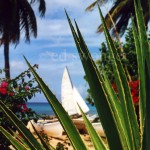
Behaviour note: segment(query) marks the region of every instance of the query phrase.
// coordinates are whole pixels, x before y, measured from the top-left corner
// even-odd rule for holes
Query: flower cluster
[[[25,71],[19,75],[15,78],[10,80],[0,78],[0,100],[3,101],[4,104],[12,110],[14,114],[16,114],[19,119],[24,123],[27,124],[28,121],[32,119],[36,119],[38,117],[34,111],[30,108],[28,108],[27,103],[36,93],[41,91],[39,87],[36,83],[34,78],[31,75],[31,71],[28,69],[29,70]],[[10,132],[10,129],[15,131],[15,129],[8,119],[7,121],[6,118],[1,109],[0,111],[0,125]],[[0,143],[4,143],[4,146],[7,142],[6,141],[6,138],[2,136],[0,136]],[[34,69],[35,69],[39,66],[37,65],[33,65]]]
[[[22,112],[26,112],[30,110],[28,109],[26,104],[27,100],[31,99],[34,93],[39,91],[38,87],[32,87],[31,80],[29,81],[31,82],[19,84],[15,81],[11,82],[11,81],[2,80],[4,81],[1,81],[0,86],[0,96],[1,100],[3,100],[4,101],[6,105],[11,103],[11,107],[15,107],[16,111]],[[30,83],[29,85],[27,84]]]
[[[130,81],[129,84],[131,92],[132,98],[134,104],[137,105],[139,101],[139,80],[135,80],[137,81]],[[117,95],[118,93],[118,89],[115,83],[113,83],[112,86],[114,90],[116,93]]]
[[[8,83],[7,81],[3,81],[0,85],[0,94],[3,95],[7,95],[8,93],[8,96],[12,97],[14,94],[14,92],[9,90]]]
[[[6,81],[3,81],[0,86],[0,93],[4,95],[8,94],[7,93],[7,91],[8,83]]]
[[[129,85],[131,89],[132,98],[135,105],[138,104],[139,100],[139,80],[135,80],[137,81],[131,81],[130,80]]]

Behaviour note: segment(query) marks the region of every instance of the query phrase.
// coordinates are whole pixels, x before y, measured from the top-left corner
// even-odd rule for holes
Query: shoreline
[[[30,108],[38,114],[38,115],[43,116],[48,116],[55,115],[55,114],[50,105],[48,104],[50,103],[42,102],[28,102],[27,104],[28,108]],[[89,114],[97,114],[96,108],[93,106],[91,106],[88,102],[87,104],[89,108],[90,109]]]

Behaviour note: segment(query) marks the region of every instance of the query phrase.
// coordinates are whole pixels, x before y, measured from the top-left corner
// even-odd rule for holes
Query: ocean
[[[37,114],[42,115],[54,115],[54,113],[50,105],[48,104],[50,103],[41,103],[35,102],[33,103],[27,103],[28,108],[30,108],[36,112]],[[89,108],[90,109],[89,114],[96,114],[96,108],[95,107],[90,105],[91,104],[87,104]]]

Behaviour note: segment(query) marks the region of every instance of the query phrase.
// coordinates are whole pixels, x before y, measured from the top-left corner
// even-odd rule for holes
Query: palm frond
[[[93,3],[89,5],[86,9],[86,11],[92,11],[95,6],[96,6],[97,2],[98,1],[94,1]]]
[[[111,0],[97,0],[95,1],[86,8],[86,11],[92,11],[96,5],[98,1],[99,6],[100,5],[102,5],[110,1],[113,1]]]
[[[35,15],[33,10],[31,6],[26,0],[22,0],[19,4],[20,19],[20,23],[21,29],[22,30],[25,32],[25,36],[26,42],[30,42],[30,36],[32,33],[34,37],[37,37],[37,24]]]
[[[46,5],[45,0],[38,0],[39,2],[39,10],[41,17],[43,17],[46,11]]]
[[[122,11],[124,6],[125,7],[128,2],[126,1],[122,1],[120,2],[115,4],[107,14],[105,17],[106,24],[109,30],[110,29],[112,28],[118,31],[119,32],[117,28],[116,24],[118,20],[119,17],[121,21],[122,19],[122,14],[123,16]],[[103,31],[103,27],[101,24],[98,28],[97,32],[102,32]]]
[[[133,8],[134,6],[134,1],[132,0],[123,0],[125,1],[119,0],[112,0],[112,2],[114,2],[112,7],[106,15],[105,18],[106,23],[109,30],[113,29],[112,30],[112,35],[114,36],[115,34],[113,33],[117,32],[121,34],[120,35],[121,37],[124,33],[127,27],[130,19],[131,13],[134,19],[135,17],[135,12]],[[150,20],[150,17],[149,0],[141,0],[141,3],[143,10],[144,19],[147,30],[148,28],[148,24]],[[87,10],[85,11],[92,11],[96,5],[97,3],[97,1],[95,1],[85,9]],[[111,2],[111,0],[98,0],[98,4],[99,3],[101,7],[101,5],[106,3],[107,2]],[[97,30],[97,32],[103,32],[103,28],[102,25],[100,25]],[[136,22],[135,20],[135,24],[137,24]]]

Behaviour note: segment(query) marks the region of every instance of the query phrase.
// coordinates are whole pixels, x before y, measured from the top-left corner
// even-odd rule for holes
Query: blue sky
[[[105,39],[103,34],[97,34],[96,30],[100,22],[98,11],[97,9],[91,12],[85,12],[86,7],[94,1],[92,0],[46,0],[47,11],[46,12],[45,17],[41,19],[37,14],[38,34],[37,39],[31,38],[31,44],[26,44],[24,41],[24,36],[23,34],[19,45],[15,49],[15,45],[11,45],[10,50],[10,56],[11,74],[12,78],[14,77],[26,69],[28,68],[22,56],[23,53],[27,58],[31,64],[39,64],[38,74],[39,74],[58,98],[60,100],[61,87],[61,83],[63,71],[65,66],[68,66],[73,84],[75,85],[83,97],[85,97],[87,88],[86,83],[83,78],[84,72],[80,61],[77,52],[71,33],[67,20],[65,15],[64,8],[66,9],[71,19],[76,19],[82,33],[92,54],[95,59],[99,58],[100,52],[99,54],[99,49],[100,45]],[[3,53],[3,46],[0,49],[0,68],[3,68],[4,64]],[[36,101],[40,102],[42,101],[46,101],[43,95],[38,95],[31,101]],[[105,14],[107,8],[102,8],[103,13]]]

